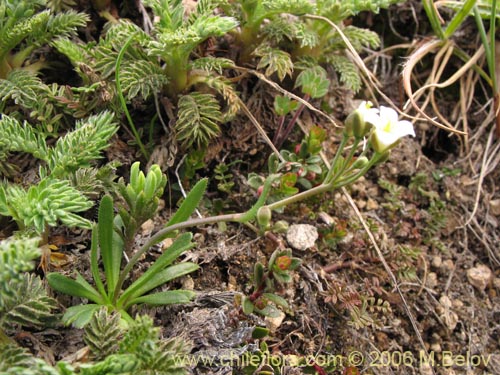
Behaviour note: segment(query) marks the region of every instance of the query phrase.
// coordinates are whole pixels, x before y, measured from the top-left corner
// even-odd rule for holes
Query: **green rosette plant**
[[[138,250],[123,269],[121,269],[124,257],[132,252],[137,232],[142,224],[154,216],[166,183],[166,177],[157,165],[152,166],[146,176],[139,168],[139,163],[135,163],[131,168],[130,183],[126,185],[122,184],[120,191],[125,205],[118,208],[118,212],[115,216],[113,200],[108,194],[102,198],[99,208],[98,223],[93,226],[91,248],[91,269],[95,287],[86,281],[78,271],[75,279],[56,273],[46,275],[50,286],[56,291],[90,300],[90,304],[69,307],[64,315],[63,320],[78,327],[86,325],[101,306],[105,306],[111,311],[117,311],[127,323],[133,320],[127,311],[135,304],[164,305],[189,302],[195,295],[194,291],[182,290],[170,290],[159,292],[150,292],[154,289],[172,280],[197,270],[199,266],[189,261],[172,264],[182,253],[193,247],[192,234],[188,232],[180,235],[173,242],[146,272],[124,289],[123,286],[133,267],[145,251],[172,235],[170,232],[155,236]],[[195,186],[179,209],[169,222],[173,224],[187,219],[195,209],[207,185],[207,180],[203,179]],[[105,277],[102,279],[99,265],[101,259]]]

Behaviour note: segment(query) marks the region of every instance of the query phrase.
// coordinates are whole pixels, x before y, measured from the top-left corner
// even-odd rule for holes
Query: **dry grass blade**
[[[491,152],[490,149],[492,146],[494,133],[496,132],[496,128],[492,128],[490,132],[484,149],[483,154],[482,162],[480,172],[478,179],[474,207],[472,212],[470,216],[462,227],[468,226],[476,214],[478,209],[481,195],[482,186],[484,179],[488,173],[492,172],[495,168],[499,161],[498,155],[500,150],[500,141]]]
[[[303,17],[314,19],[321,20],[327,23],[338,32],[343,41],[346,45],[351,57],[354,61],[360,70],[369,82],[371,86],[369,86],[370,92],[374,88],[381,97],[398,112],[408,117],[408,116],[400,111],[400,110],[393,102],[380,88],[381,84],[374,75],[366,66],[363,60],[356,51],[349,40],[344,34],[338,25],[337,25],[326,17],[308,14]]]
[[[252,74],[276,90],[284,95],[297,101],[307,107],[307,108],[323,117],[336,127],[341,127],[343,126],[330,116],[320,110],[316,108],[307,101],[296,95],[284,89],[276,83],[268,79],[265,75],[254,70],[244,68],[240,67],[235,68],[235,69]]]
[[[414,68],[418,62],[422,60],[423,57],[439,48],[448,48],[451,42],[434,39],[426,42],[419,47],[409,58],[403,69],[403,86],[411,104],[421,115],[433,124],[438,127],[453,133],[461,135],[465,135],[467,133],[456,129],[452,126],[442,124],[429,116],[419,107],[415,100],[415,95],[413,92],[411,85],[411,79]]]
[[[263,128],[247,107],[242,101],[238,99],[241,110],[245,113],[257,130],[262,137],[269,146],[280,160],[280,161],[284,161],[283,157],[281,155],[272,142]]]

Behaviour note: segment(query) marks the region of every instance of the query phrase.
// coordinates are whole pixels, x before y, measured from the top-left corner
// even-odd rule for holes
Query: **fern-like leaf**
[[[288,13],[296,15],[302,15],[308,13],[312,13],[314,10],[314,6],[311,1],[307,0],[264,0],[262,3],[268,14],[284,13]]]
[[[121,82],[123,90],[127,93],[127,98],[130,100],[139,95],[144,99],[147,99],[152,93],[160,91],[162,87],[168,83],[168,80],[164,73],[159,65],[150,61],[142,60],[133,61],[123,66],[121,73]]]
[[[12,50],[23,41],[34,34],[34,30],[42,29],[43,25],[47,25],[50,15],[48,10],[29,17],[29,10],[24,9],[20,11],[25,11],[25,17],[12,17],[12,21],[9,26],[2,29],[0,40],[0,56],[2,57]]]
[[[194,92],[179,98],[178,105],[178,118],[175,127],[177,140],[181,141],[185,147],[189,147],[194,144],[201,148],[205,147],[213,137],[217,137],[220,131],[218,124],[222,119],[220,107],[213,95]]]
[[[10,99],[14,100],[15,104],[31,109],[36,108],[39,97],[47,94],[46,87],[37,76],[28,70],[15,69],[8,73],[5,79],[0,79],[0,99],[4,101]]]
[[[16,293],[7,296],[3,301],[2,312],[0,319],[0,328],[7,328],[16,325],[27,327],[41,328],[46,324],[47,320],[52,317],[52,310],[56,308],[56,301],[48,296],[40,278],[34,275],[25,273],[22,277],[20,281],[12,282],[11,288],[16,290]]]
[[[188,356],[191,349],[190,345],[180,338],[172,338],[167,340],[163,340],[158,344],[156,354],[152,358],[151,362],[144,366],[146,371],[152,371],[157,374],[174,375],[179,375],[186,374],[186,364],[183,360]]]
[[[5,115],[4,114],[0,120],[0,155],[4,155],[9,152],[23,152],[30,153],[37,158],[44,160],[46,160],[48,156],[48,152],[45,140],[42,135],[38,134],[35,129],[26,122],[22,124],[12,117]]]
[[[45,28],[40,31],[45,33],[44,37],[38,37],[38,43],[49,43],[56,37],[68,37],[75,34],[77,27],[84,27],[91,18],[85,13],[79,13],[73,10],[72,10],[51,15]]]
[[[318,33],[314,30],[306,27],[304,23],[294,23],[294,35],[300,43],[300,47],[307,47],[312,48],[316,46],[320,43],[320,39]]]
[[[340,75],[340,81],[348,88],[357,93],[360,89],[362,84],[359,71],[356,65],[350,60],[346,56],[334,54],[330,54],[332,55],[328,55],[327,60]]]
[[[347,17],[355,15],[363,11],[370,11],[374,13],[379,13],[380,9],[386,9],[391,5],[399,2],[403,2],[403,0],[340,0],[336,0],[341,6],[341,14],[347,14]]]
[[[190,63],[191,69],[196,70],[203,70],[209,72],[214,71],[221,75],[224,69],[225,69],[234,67],[234,63],[232,60],[224,58],[206,57],[202,57],[204,58],[199,58]]]
[[[353,47],[357,52],[361,51],[362,47],[367,47],[376,48],[380,46],[380,40],[378,34],[370,30],[356,27],[354,26],[349,26],[343,29],[344,35],[348,38]],[[331,37],[329,41],[328,47],[327,47],[329,51],[336,51],[340,50],[345,49],[345,44],[343,40],[339,36],[335,34],[335,36]]]
[[[283,17],[277,17],[271,22],[267,23],[262,26],[261,32],[265,40],[271,43],[278,44],[285,40],[291,41],[295,35],[295,31],[296,27],[290,20]]]
[[[98,46],[90,51],[96,61],[95,65],[95,69],[101,72],[104,78],[110,78],[114,73],[116,61],[119,52],[128,39],[133,36],[133,42],[125,52],[124,57],[124,61],[132,61],[147,60],[147,56],[142,47],[146,46],[151,40],[151,36],[147,34],[138,26],[131,22],[123,20],[113,25],[107,30],[105,38],[101,39]]]
[[[24,272],[29,271],[34,268],[33,260],[39,257],[41,252],[38,246],[39,238],[27,238],[25,239],[19,239],[7,240],[0,242],[0,311],[2,311],[4,304],[3,300],[6,296],[10,296],[16,291],[11,289],[12,284],[20,281]],[[2,198],[3,187],[0,186],[0,212],[6,206],[6,202]]]
[[[277,73],[280,80],[283,80],[287,74],[291,76],[293,71],[293,63],[290,56],[287,52],[269,46],[263,45],[254,51],[254,54],[261,57],[261,59],[258,64],[257,68],[260,69],[266,68],[265,73],[267,76],[271,76],[273,73]]]
[[[217,91],[223,97],[227,104],[227,107],[224,112],[222,116],[221,122],[225,122],[229,121],[234,118],[239,111],[241,107],[241,101],[236,91],[229,81],[225,77],[221,76],[217,76],[207,75],[203,81],[206,85]]]
[[[85,327],[85,332],[84,341],[90,348],[93,357],[97,360],[101,360],[117,351],[119,347],[119,338],[123,333],[120,327],[120,315],[116,313],[109,314],[106,307],[101,307]]]
[[[183,339],[175,338],[168,340],[160,340],[158,328],[154,327],[151,317],[146,316],[139,316],[126,332],[120,346],[120,352],[124,353],[132,354],[141,361],[138,370],[139,373],[170,374],[177,374],[181,375],[186,373],[185,365],[181,359],[186,357],[191,349]]]
[[[58,139],[56,146],[48,150],[48,165],[54,177],[62,176],[83,167],[89,167],[90,163],[101,157],[100,152],[109,146],[109,140],[118,129],[111,112],[106,111],[82,121],[77,122],[75,130]]]
[[[97,200],[102,193],[105,192],[111,194],[115,188],[114,181],[117,177],[115,173],[116,167],[121,164],[118,162],[113,163],[113,162],[98,168],[80,168],[71,175],[70,179],[71,185],[91,199]]]
[[[77,4],[75,0],[48,0],[47,3],[47,7],[53,11],[54,12],[60,12],[65,10],[69,10],[76,6]]]
[[[56,48],[59,52],[67,57],[71,61],[72,65],[76,67],[83,63],[89,63],[90,55],[86,49],[80,45],[71,40],[67,38],[58,38],[52,42],[52,46]]]

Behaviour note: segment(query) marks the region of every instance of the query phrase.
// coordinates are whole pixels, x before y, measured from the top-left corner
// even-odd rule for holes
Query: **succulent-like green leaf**
[[[103,283],[101,279],[99,267],[99,257],[100,253],[99,248],[98,229],[97,224],[94,224],[92,230],[91,249],[90,253],[91,263],[91,269],[92,275],[98,291],[102,295],[106,295],[106,291]]]
[[[244,296],[242,300],[242,309],[244,313],[248,315],[249,314],[253,313],[255,307],[251,300],[246,296]]]
[[[255,285],[259,285],[262,283],[264,274],[264,266],[259,262],[257,262],[254,267],[254,283]]]
[[[273,318],[276,318],[282,315],[281,311],[271,304],[266,305],[263,309],[259,309],[255,307],[255,312],[257,312],[262,315],[265,316]]]

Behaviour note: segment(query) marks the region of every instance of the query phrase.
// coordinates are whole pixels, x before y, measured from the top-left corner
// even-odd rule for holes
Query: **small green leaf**
[[[177,304],[187,303],[191,301],[196,295],[196,293],[192,291],[182,290],[172,290],[170,291],[161,292],[139,297],[134,299],[130,301],[130,305],[143,303],[145,304],[158,306],[162,305]]]
[[[205,191],[208,183],[208,179],[204,178],[199,181],[193,188],[186,197],[179,208],[176,212],[171,218],[166,225],[166,227],[179,223],[186,221],[191,215],[197,207],[199,203],[202,198]]]
[[[312,98],[320,98],[324,96],[328,93],[330,82],[327,77],[326,73],[324,69],[318,66],[305,70],[298,75],[295,86],[298,87],[302,87],[302,93],[307,94]]]
[[[275,280],[281,283],[288,283],[292,281],[292,279],[291,275],[287,272],[277,273],[279,272],[274,272],[273,275]]]
[[[269,329],[262,327],[255,327],[255,328],[252,333],[252,338],[255,339],[261,339],[269,335]]]
[[[263,282],[262,281],[264,274],[264,266],[260,263],[259,262],[255,264],[254,269],[254,283],[255,285],[259,285]]]
[[[275,96],[274,107],[275,111],[277,115],[281,116],[285,116],[298,107],[298,102],[295,101],[286,96],[277,96],[276,98]]]
[[[89,299],[97,303],[105,304],[102,297],[94,288],[87,283],[79,273],[77,273],[77,281],[70,278],[54,272],[47,275],[47,279],[50,286],[55,290],[59,292],[73,296],[85,298]]]
[[[286,308],[290,307],[289,306],[286,300],[283,298],[275,294],[269,293],[265,293],[262,295],[270,301],[279,306]]]
[[[87,304],[83,305],[73,306],[67,309],[62,319],[65,324],[73,324],[77,328],[82,328],[89,323],[92,318],[101,306],[102,305],[96,304]]]
[[[248,315],[249,314],[253,313],[255,307],[251,300],[246,296],[243,297],[242,305],[242,309],[244,313]]]

